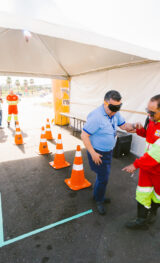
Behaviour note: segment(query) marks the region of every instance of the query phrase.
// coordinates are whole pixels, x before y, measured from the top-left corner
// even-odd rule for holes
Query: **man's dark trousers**
[[[95,149],[96,152],[102,155],[101,159],[102,161],[103,162],[99,165],[96,165],[93,161],[91,156],[89,152],[87,152],[88,156],[88,158],[91,170],[95,172],[97,176],[96,181],[94,187],[94,193],[93,193],[95,201],[100,203],[104,201],[106,189],[108,182],[110,172],[112,157],[112,151],[104,152],[100,151]]]

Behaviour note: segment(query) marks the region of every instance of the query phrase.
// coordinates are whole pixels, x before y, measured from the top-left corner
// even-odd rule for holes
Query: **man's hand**
[[[120,126],[119,127],[123,130],[128,131],[126,132],[136,133],[136,128],[135,126],[134,128],[132,123],[126,123]]]
[[[134,130],[135,129],[139,129],[143,128],[143,125],[139,122],[135,123],[133,125]]]
[[[129,173],[133,173],[136,169],[134,165],[132,164],[130,164],[130,165],[123,168],[122,171],[125,171]]]
[[[119,127],[123,130],[127,130],[125,131],[132,133],[136,133],[136,129],[140,129],[143,128],[142,124],[139,122],[135,123],[131,124],[133,123],[126,123]]]
[[[103,162],[102,161],[101,159],[102,155],[94,151],[91,155],[92,156],[92,160],[96,163],[95,164],[99,165]]]

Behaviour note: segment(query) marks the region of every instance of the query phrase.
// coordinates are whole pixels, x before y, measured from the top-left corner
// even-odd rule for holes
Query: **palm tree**
[[[33,95],[33,91],[34,85],[33,87],[34,83],[34,79],[31,78],[30,81],[30,87],[32,88],[31,91],[32,89],[32,93]]]
[[[15,82],[15,84],[17,87],[17,88],[19,94],[19,90],[20,82],[18,78]]]
[[[7,77],[6,82],[6,83],[10,90],[10,86],[12,82],[12,81],[11,77]]]
[[[24,83],[25,93],[29,92],[28,91],[28,80],[24,79]]]

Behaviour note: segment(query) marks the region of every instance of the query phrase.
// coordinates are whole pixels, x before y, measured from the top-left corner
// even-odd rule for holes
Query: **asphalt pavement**
[[[41,125],[45,124],[45,118],[53,118],[53,110],[39,105],[39,98],[33,99],[22,99],[19,109],[19,115],[20,125],[24,137],[25,145],[17,147],[14,143],[14,135],[15,129],[13,121],[9,130],[6,126],[5,119],[6,112],[4,115],[4,129],[0,131],[0,145],[1,149],[0,158],[0,181],[1,203],[2,204],[0,216],[0,242],[2,245],[2,236],[4,236],[4,244],[0,249],[0,263],[87,263],[158,263],[160,260],[160,217],[158,213],[157,222],[146,231],[133,231],[126,229],[124,225],[127,220],[135,216],[136,210],[135,192],[138,176],[138,170],[132,178],[127,174],[121,171],[124,166],[131,163],[136,158],[132,154],[117,159],[113,158],[112,166],[107,194],[111,199],[111,204],[106,205],[107,212],[105,216],[100,216],[97,212],[92,196],[93,187],[95,180],[95,174],[90,171],[86,151],[83,146],[82,141],[77,137],[73,136],[70,129],[57,126],[52,126],[53,137],[57,138],[57,134],[61,131],[66,160],[72,164],[74,159],[76,144],[81,144],[85,175],[88,180],[92,183],[92,187],[77,191],[71,191],[63,181],[71,176],[72,166],[59,170],[54,170],[48,163],[54,159],[56,144],[54,140],[48,143],[50,149],[52,153],[44,156],[38,155],[36,151],[39,145]],[[43,229],[44,231],[31,234],[30,236],[27,234],[35,230]],[[15,238],[26,234],[26,237],[19,240]],[[13,243],[7,244],[12,239]],[[52,228],[46,228],[52,224]],[[67,222],[68,217],[72,219]],[[91,211],[88,215],[86,211]],[[1,218],[3,218],[3,223],[2,225]],[[6,110],[5,104],[3,109]],[[62,224],[56,225],[57,222]]]

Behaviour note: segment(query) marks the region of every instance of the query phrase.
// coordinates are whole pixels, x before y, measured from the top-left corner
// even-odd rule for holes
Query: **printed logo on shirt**
[[[160,130],[156,130],[155,135],[159,137],[160,137]]]

